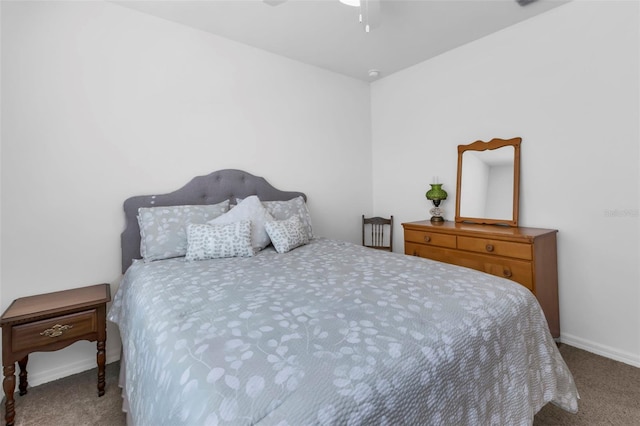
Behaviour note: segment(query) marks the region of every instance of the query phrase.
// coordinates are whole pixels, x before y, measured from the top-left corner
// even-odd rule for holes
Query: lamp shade
[[[442,200],[446,200],[448,195],[446,191],[442,189],[442,184],[430,184],[431,188],[425,195],[428,200],[438,201]]]

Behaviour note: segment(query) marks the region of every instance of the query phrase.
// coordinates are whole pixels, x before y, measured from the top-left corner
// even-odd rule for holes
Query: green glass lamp
[[[431,222],[444,222],[443,214],[444,210],[440,207],[440,203],[444,200],[446,200],[448,195],[446,191],[441,188],[443,184],[439,183],[440,184],[430,184],[431,189],[425,193],[427,200],[431,200],[434,206],[429,212],[432,213]]]

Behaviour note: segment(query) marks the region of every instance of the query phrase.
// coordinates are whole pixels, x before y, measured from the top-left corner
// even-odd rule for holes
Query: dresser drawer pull
[[[45,336],[52,338],[60,336],[66,331],[72,328],[74,326],[70,325],[62,325],[56,324],[51,328],[44,331],[40,333],[40,335]]]
[[[503,272],[504,276],[508,278],[509,278],[513,275],[512,274],[511,270],[507,269],[504,269]]]
[[[428,243],[431,241],[431,237],[429,236],[424,236],[424,240],[427,244]]]
[[[489,252],[493,252],[494,250],[494,246],[491,244],[487,244],[485,247],[486,251]]]

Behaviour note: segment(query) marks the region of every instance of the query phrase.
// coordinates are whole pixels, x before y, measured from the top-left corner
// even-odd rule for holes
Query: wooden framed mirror
[[[458,161],[455,221],[485,224],[498,224],[518,227],[519,190],[520,178],[520,146],[522,139],[518,137],[511,139],[493,139],[489,142],[477,141],[467,145],[458,145]]]

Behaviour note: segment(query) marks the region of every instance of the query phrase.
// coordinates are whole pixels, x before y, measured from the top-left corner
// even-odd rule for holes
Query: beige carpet
[[[534,426],[553,425],[579,425],[598,426],[603,425],[626,426],[640,426],[640,368],[635,367],[606,358],[566,345],[560,345],[560,351],[574,377],[580,395],[579,410],[578,414],[570,414],[551,404],[547,404],[535,417]]]
[[[97,397],[97,368],[27,389],[28,393],[22,396],[15,392],[15,415],[14,426],[78,426],[82,425],[103,426],[122,426],[126,424],[125,417],[121,410],[122,402],[118,385],[119,362],[106,365],[105,378],[106,382],[105,393],[102,397]],[[3,397],[2,408],[2,425],[4,425],[5,408]]]
[[[555,426],[570,425],[596,426],[603,425],[626,426],[640,425],[640,369],[605,358],[562,344],[560,350],[575,378],[581,396],[579,414],[572,415],[550,404],[544,407],[536,416],[534,422],[535,426],[551,425]],[[125,424],[125,419],[120,410],[121,405],[120,390],[117,386],[119,363],[114,363],[107,366],[106,377],[106,394],[98,399],[96,389],[97,373],[95,369],[28,389],[30,393],[21,397],[16,395],[16,426],[78,426],[82,425],[101,426],[120,426]],[[4,419],[4,400],[2,406],[2,419]]]

